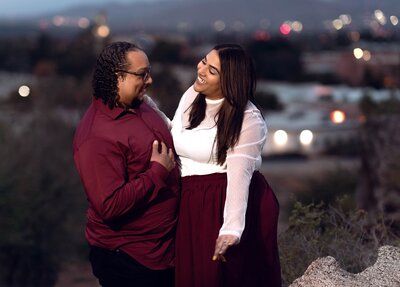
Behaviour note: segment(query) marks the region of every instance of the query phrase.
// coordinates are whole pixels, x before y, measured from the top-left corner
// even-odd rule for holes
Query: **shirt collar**
[[[128,110],[128,111],[122,108],[117,106],[112,109],[109,108],[109,106],[103,103],[102,99],[93,98],[93,104],[95,108],[108,116],[113,119],[116,119],[126,113],[132,112],[130,113],[135,113],[135,110],[131,109]]]

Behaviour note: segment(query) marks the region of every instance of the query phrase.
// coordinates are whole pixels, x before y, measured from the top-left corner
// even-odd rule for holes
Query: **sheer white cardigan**
[[[191,86],[184,94],[181,99],[172,122],[172,133],[176,150],[180,158],[182,165],[182,176],[201,175],[215,173],[227,173],[227,184],[226,199],[224,211],[224,221],[219,233],[221,235],[235,235],[240,239],[245,226],[245,219],[250,182],[254,171],[260,168],[262,159],[261,152],[266,139],[267,129],[266,124],[260,112],[255,105],[249,102],[245,110],[243,123],[238,143],[233,148],[228,150],[225,165],[217,165],[215,153],[216,119],[217,113],[224,99],[218,100],[207,100],[206,116],[202,123],[194,129],[188,131],[186,128],[189,124],[189,118],[190,106],[198,94]]]

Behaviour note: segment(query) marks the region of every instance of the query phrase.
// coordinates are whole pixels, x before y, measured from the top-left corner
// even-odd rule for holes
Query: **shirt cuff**
[[[232,235],[238,237],[238,238],[240,242],[241,237],[241,233],[238,232],[233,230],[220,230],[219,235],[219,236],[224,235]]]

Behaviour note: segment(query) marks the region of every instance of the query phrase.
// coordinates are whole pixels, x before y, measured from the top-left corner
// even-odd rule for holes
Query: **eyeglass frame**
[[[142,78],[143,82],[144,81],[148,80],[151,75],[150,67],[143,72],[133,72],[121,69],[116,70],[116,72],[121,72],[137,76]]]

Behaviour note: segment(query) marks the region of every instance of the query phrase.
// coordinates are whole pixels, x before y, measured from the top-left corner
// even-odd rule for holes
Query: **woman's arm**
[[[266,139],[266,124],[260,113],[256,108],[246,110],[239,140],[236,146],[232,149],[227,151],[227,176],[228,180],[224,213],[224,221],[220,231],[220,235],[234,235],[240,238],[245,227],[245,219],[250,183],[255,169],[259,167],[261,159],[261,152]]]
[[[214,253],[212,259],[226,261],[224,256],[229,246],[238,244],[245,227],[245,223],[250,183],[255,169],[260,167],[261,161],[261,152],[266,139],[266,135],[267,131],[265,122],[260,112],[254,107],[249,110],[246,110],[239,140],[236,146],[232,149],[227,151],[227,181],[228,179],[224,212],[224,221],[216,241]]]
[[[161,117],[161,118],[165,121],[170,131],[172,127],[172,123],[170,119],[158,108],[157,104],[153,101],[151,97],[146,94],[145,93],[143,100],[143,101],[156,111]]]

